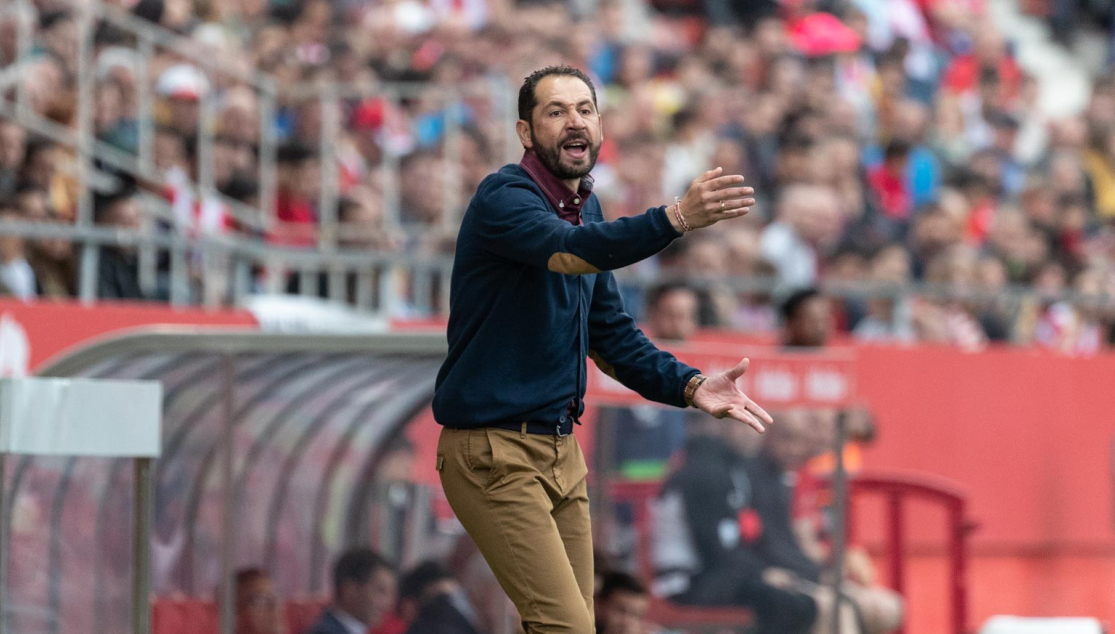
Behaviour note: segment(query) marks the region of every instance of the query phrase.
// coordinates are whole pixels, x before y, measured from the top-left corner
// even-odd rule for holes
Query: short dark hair
[[[647,305],[650,310],[654,310],[663,298],[675,292],[687,292],[695,295],[695,291],[683,282],[667,282],[653,288],[649,293],[647,299]]]
[[[532,123],[531,113],[537,105],[536,88],[542,79],[551,76],[569,76],[578,78],[588,86],[592,95],[594,106],[597,105],[597,97],[595,87],[591,79],[583,71],[571,66],[563,65],[561,66],[549,66],[535,71],[525,78],[519,92],[518,101],[518,115],[519,119]]]
[[[267,572],[261,568],[253,566],[235,570],[233,578],[233,597],[234,605],[239,603],[240,599],[240,594],[248,585],[260,580],[265,580],[270,578]],[[215,603],[220,606],[223,602],[224,596],[222,584],[218,584],[215,590]]]
[[[808,287],[796,291],[789,295],[784,301],[781,306],[781,313],[784,321],[787,322],[795,318],[806,303],[811,299],[823,296],[817,287]]]
[[[374,573],[381,569],[395,573],[395,568],[385,558],[368,548],[361,547],[351,549],[343,553],[335,563],[333,571],[333,581],[334,597],[340,597],[341,587],[346,583],[352,583],[363,584],[370,580]]]
[[[885,159],[888,160],[903,158],[907,158],[912,150],[912,146],[908,141],[901,139],[892,139],[886,144],[884,152]]]
[[[261,568],[255,567],[248,567],[236,571],[234,577],[234,592],[235,600],[239,601],[239,595],[249,585],[256,582],[270,579],[268,573]]]
[[[603,602],[613,595],[619,592],[625,592],[637,595],[647,595],[648,591],[645,585],[632,575],[622,572],[609,572],[604,575],[599,596],[600,602]]]
[[[401,577],[399,585],[399,599],[421,599],[422,595],[429,586],[440,581],[453,578],[448,569],[436,561],[425,561]]]

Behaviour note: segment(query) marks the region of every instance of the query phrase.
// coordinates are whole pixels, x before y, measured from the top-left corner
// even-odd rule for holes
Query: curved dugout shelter
[[[256,565],[272,572],[284,596],[326,594],[329,562],[349,544],[370,542],[378,488],[377,470],[408,423],[428,405],[446,344],[443,335],[291,335],[187,329],[156,329],[110,338],[51,363],[42,376],[157,380],[163,384],[163,452],[154,471],[155,509],[152,546],[152,594],[206,596],[235,568]],[[19,456],[7,460],[0,552],[8,558],[3,603],[3,632],[54,634],[71,631],[129,632],[133,471],[128,460]],[[408,539],[422,540],[423,531],[407,531]],[[396,521],[423,521],[410,516]],[[415,502],[410,509],[429,507]]]

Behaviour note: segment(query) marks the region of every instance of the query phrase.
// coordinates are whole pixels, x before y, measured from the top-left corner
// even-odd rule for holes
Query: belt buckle
[[[568,418],[563,416],[558,422],[556,426],[556,434],[555,434],[558,438],[562,438],[568,436],[572,434],[572,423]],[[562,433],[563,427],[567,422],[570,423],[570,433]]]

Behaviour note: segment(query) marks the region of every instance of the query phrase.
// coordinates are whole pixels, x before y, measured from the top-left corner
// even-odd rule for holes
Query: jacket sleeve
[[[685,408],[684,389],[687,382],[698,370],[679,361],[671,354],[657,348],[636,325],[634,319],[625,312],[621,295],[614,277],[609,271],[597,275],[588,320],[590,355],[601,369],[612,375],[624,385],[649,400]]]
[[[526,183],[496,174],[482,184],[468,212],[482,246],[497,255],[514,261],[546,268],[557,273],[577,275],[622,268],[656,254],[680,235],[670,224],[665,207],[651,209],[641,216],[628,217],[609,222],[589,223],[577,226],[560,219],[541,196]]]

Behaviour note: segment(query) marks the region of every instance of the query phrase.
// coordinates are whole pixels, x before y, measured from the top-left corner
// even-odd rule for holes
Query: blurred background
[[[237,586],[268,589],[225,610],[272,605],[283,615],[270,626],[237,625],[243,634],[305,631],[335,594],[333,564],[347,547],[372,546],[393,577],[362,625],[374,632],[408,631],[430,588],[450,579],[471,591],[476,632],[514,632],[515,619],[444,504],[432,465],[437,429],[425,408],[438,352],[376,343],[368,360],[314,347],[241,353],[228,375],[211,343],[172,352],[112,350],[92,361],[66,364],[67,355],[124,328],[167,326],[313,334],[402,332],[443,338],[456,230],[473,191],[486,174],[522,156],[514,131],[518,85],[536,67],[571,63],[595,81],[606,133],[594,186],[608,219],[641,213],[683,194],[691,180],[713,166],[745,175],[759,202],[748,217],[681,239],[657,256],[617,273],[628,308],[656,341],[697,362],[720,363],[719,352],[768,350],[772,360],[837,353],[851,390],[828,405],[781,391],[777,378],[752,385],[785,415],[797,453],[777,460],[794,497],[790,545],[828,571],[837,524],[830,481],[839,419],[852,442],[843,453],[854,473],[848,525],[856,553],[851,581],[879,597],[904,596],[900,625],[912,633],[977,631],[992,615],[1115,618],[1115,352],[1115,2],[1098,0],[2,0],[0,24],[0,373],[146,377],[171,386],[164,409],[168,456],[157,467],[155,632],[218,632],[213,591],[237,569],[259,569]],[[638,625],[604,625],[603,632],[742,631],[763,621],[732,598],[693,595],[720,551],[702,551],[680,568],[660,545],[738,514],[734,536],[716,548],[763,554],[747,501],[697,517],[715,503],[697,497],[675,509],[701,443],[730,446],[722,471],[748,473],[780,443],[741,439],[701,417],[635,404],[597,377],[582,439],[590,453],[600,567],[615,573],[606,596],[632,597]],[[10,552],[0,622],[5,632],[126,631],[128,546],[112,536],[129,528],[128,471],[83,460],[29,459],[7,464],[1,541]],[[291,490],[314,511],[300,514],[277,500]],[[216,470],[224,450],[237,456],[232,477]],[[239,547],[225,546],[236,509]],[[221,414],[226,385],[238,405]],[[445,570],[415,568],[432,556]],[[808,373],[792,362],[790,384]]]

